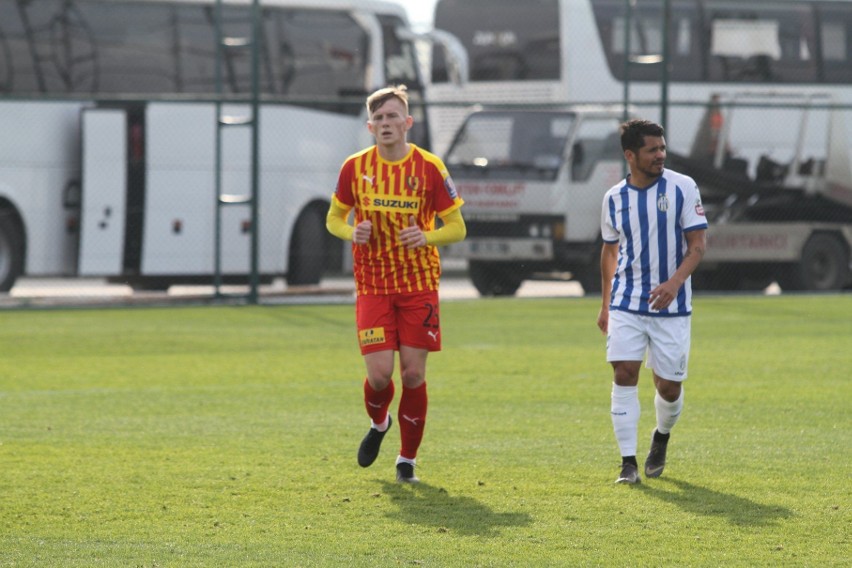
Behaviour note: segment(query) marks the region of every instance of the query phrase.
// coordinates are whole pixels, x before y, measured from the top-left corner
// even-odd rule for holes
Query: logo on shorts
[[[436,343],[438,340],[439,331],[427,331],[427,335],[429,335]]]
[[[385,343],[385,331],[383,327],[377,327],[379,328],[374,328],[359,330],[359,342],[362,347],[376,344]]]

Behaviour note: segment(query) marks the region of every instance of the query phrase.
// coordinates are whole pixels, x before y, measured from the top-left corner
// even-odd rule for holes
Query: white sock
[[[396,462],[397,465],[401,463],[407,463],[413,465],[411,466],[416,466],[416,459],[411,459],[405,458],[401,456],[398,456]]]
[[[626,387],[613,384],[611,399],[611,415],[615,436],[622,456],[636,456],[638,425],[641,411],[638,393],[638,386]]]
[[[654,401],[656,411],[657,427],[657,431],[662,434],[668,434],[676,423],[681,413],[683,406],[684,392],[681,386],[681,393],[677,400],[673,402],[669,402],[664,399],[657,392]]]
[[[390,416],[388,412],[384,421],[380,424],[375,423],[371,419],[371,427],[375,429],[380,432],[386,432],[389,427],[389,418]]]

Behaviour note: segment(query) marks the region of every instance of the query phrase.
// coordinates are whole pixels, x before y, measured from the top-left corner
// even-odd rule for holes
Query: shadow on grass
[[[446,489],[432,486],[422,482],[413,485],[390,482],[382,482],[383,491],[400,510],[388,513],[388,517],[397,519],[408,524],[415,524],[434,527],[437,531],[465,535],[473,535],[487,537],[498,537],[501,528],[530,525],[532,518],[528,513],[498,513],[470,496],[451,496]]]
[[[794,515],[788,508],[757,503],[746,498],[701,487],[685,481],[669,478],[661,478],[652,484],[642,484],[642,489],[649,495],[678,506],[685,511],[699,515],[725,517],[733,524],[745,526],[758,526],[771,524],[781,519],[786,519]],[[671,490],[664,488],[664,484],[669,485]]]

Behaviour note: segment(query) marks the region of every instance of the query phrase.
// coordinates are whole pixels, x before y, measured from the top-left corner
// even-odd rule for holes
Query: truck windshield
[[[566,143],[575,121],[575,114],[562,112],[534,112],[482,111],[470,115],[458,133],[446,157],[447,166],[451,169],[464,169],[466,174],[477,173],[485,177],[521,179],[555,179],[565,157]]]

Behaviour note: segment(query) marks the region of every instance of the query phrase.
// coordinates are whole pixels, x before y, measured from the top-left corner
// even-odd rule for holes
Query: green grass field
[[[356,348],[353,306],[309,306],[27,311],[0,312],[0,566],[56,567],[485,566],[848,566],[850,562],[852,451],[852,295],[835,296],[706,297],[695,300],[692,355],[683,417],[674,431],[665,475],[636,487],[614,485],[620,462],[609,419],[610,370],[604,359],[604,339],[595,327],[598,301],[594,299],[457,301],[443,304],[444,351],[429,360],[429,424],[418,461],[419,486],[401,486],[393,480],[399,433],[395,425],[377,462],[367,470],[357,467],[355,452],[368,424],[362,401],[363,364]],[[645,370],[639,386],[643,407],[639,453],[643,460],[654,423],[652,381]]]

